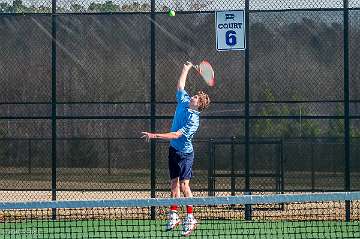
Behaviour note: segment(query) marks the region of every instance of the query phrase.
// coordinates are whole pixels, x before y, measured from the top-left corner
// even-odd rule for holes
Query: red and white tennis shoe
[[[181,223],[180,219],[176,212],[169,212],[168,219],[168,223],[166,225],[166,231],[168,231],[172,230],[176,227]]]
[[[182,224],[182,235],[185,236],[189,236],[193,231],[196,228],[197,224],[197,220],[192,216],[194,215],[187,215]]]

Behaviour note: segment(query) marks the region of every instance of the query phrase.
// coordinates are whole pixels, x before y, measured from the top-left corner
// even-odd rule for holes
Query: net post
[[[251,204],[245,204],[245,220],[252,220],[252,208]],[[251,195],[251,194],[250,190],[249,192],[245,192],[244,195]]]
[[[350,222],[351,218],[351,201],[347,200],[345,202],[345,209],[346,213],[345,214],[345,218],[346,222]]]

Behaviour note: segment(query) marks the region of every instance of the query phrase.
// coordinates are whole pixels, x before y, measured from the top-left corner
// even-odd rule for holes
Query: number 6
[[[236,40],[236,32],[232,30],[228,30],[230,31],[227,31],[225,35],[226,39],[226,44],[230,46],[232,46],[236,45],[237,41]]]

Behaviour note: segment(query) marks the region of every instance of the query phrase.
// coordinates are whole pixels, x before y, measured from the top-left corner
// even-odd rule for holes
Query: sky
[[[250,0],[250,8],[254,10],[259,10],[257,9],[266,10],[286,9],[297,8],[338,8],[342,7],[343,0]],[[245,0],[156,0],[156,4],[160,6],[166,5],[170,7],[175,9],[179,8],[184,9],[188,9],[192,2],[198,2],[205,3],[209,6],[205,10],[234,10],[244,8],[244,4]],[[78,4],[87,5],[93,2],[98,3],[103,3],[110,0],[58,0],[58,6],[69,6],[74,3]],[[23,4],[39,6],[40,5],[51,6],[51,0],[23,0]],[[149,3],[150,5],[150,0],[111,0],[117,4],[130,4],[134,2],[143,3]],[[356,8],[360,7],[360,0],[349,0],[349,7]],[[14,0],[0,0],[2,2],[12,3]]]

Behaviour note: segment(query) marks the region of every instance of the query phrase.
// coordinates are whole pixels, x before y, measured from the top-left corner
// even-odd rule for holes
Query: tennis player
[[[209,106],[210,102],[209,96],[205,93],[200,91],[191,98],[185,90],[185,86],[189,70],[193,67],[192,63],[188,62],[183,67],[183,69],[177,84],[177,93],[176,91],[177,106],[172,123],[171,132],[165,133],[156,133],[142,132],[142,138],[145,138],[148,142],[153,139],[157,139],[170,140],[168,161],[171,183],[171,196],[177,198],[181,196],[181,191],[185,197],[193,197],[189,184],[192,175],[192,168],[194,160],[194,152],[192,143],[192,139],[199,126],[199,120],[200,112],[207,108]],[[182,235],[187,236],[195,229],[197,222],[193,215],[193,209],[192,205],[187,205],[186,208],[187,214],[182,224]],[[173,229],[181,223],[180,219],[177,213],[178,209],[178,205],[171,205],[169,213],[169,220],[166,226],[166,230],[168,231]]]

